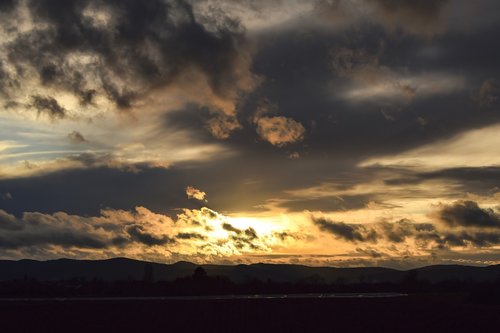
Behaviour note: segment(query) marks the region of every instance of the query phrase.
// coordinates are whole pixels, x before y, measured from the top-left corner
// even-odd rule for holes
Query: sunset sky
[[[125,257],[169,263],[184,260],[200,263],[294,263],[318,266],[379,266],[405,268],[444,263],[482,265],[500,263],[500,2],[496,0],[240,0],[67,0],[0,0],[0,255],[0,259],[48,259],[61,258],[94,259]]]

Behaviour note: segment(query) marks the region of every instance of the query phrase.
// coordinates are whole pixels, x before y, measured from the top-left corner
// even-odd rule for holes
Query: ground
[[[0,301],[0,319],[4,332],[173,332],[365,332],[498,332],[500,325],[500,306],[474,304],[453,296],[411,295],[406,297],[375,299],[284,299],[232,300],[176,300],[140,301],[136,300],[76,301]]]

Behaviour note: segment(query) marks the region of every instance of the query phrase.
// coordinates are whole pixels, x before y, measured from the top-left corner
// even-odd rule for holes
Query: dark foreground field
[[[51,301],[0,301],[0,314],[1,332],[170,332],[371,332],[500,332],[500,307],[496,305],[484,305],[471,303],[454,296],[428,296],[411,295],[406,297],[371,299],[272,299],[238,300],[155,300]]]

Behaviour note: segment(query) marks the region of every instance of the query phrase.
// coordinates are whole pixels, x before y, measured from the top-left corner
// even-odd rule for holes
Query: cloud
[[[155,213],[143,207],[137,207],[133,210],[103,209],[98,216],[87,216],[73,215],[62,212],[47,214],[35,212],[24,212],[21,217],[16,217],[0,209],[0,244],[3,259],[13,254],[22,254],[28,258],[35,248],[41,258],[64,256],[70,256],[74,252],[88,257],[119,256],[139,257],[151,253],[165,262],[175,254],[176,258],[188,258],[204,262],[216,258],[221,258],[241,255],[244,252],[270,252],[270,247],[285,241],[277,235],[291,232],[281,229],[267,229],[260,234],[251,226],[239,228],[234,227],[230,218],[206,208],[190,210],[186,209],[174,219],[166,215]]]
[[[7,230],[19,230],[23,228],[23,225],[16,218],[16,217],[2,210],[0,210],[0,229]]]
[[[472,193],[488,195],[495,191],[496,182],[500,176],[500,168],[495,166],[487,166],[483,167],[475,167],[449,168],[441,169],[429,172],[405,172],[404,175],[385,180],[384,183],[388,185],[411,186],[419,185],[424,183],[441,182],[445,182],[457,189],[463,193]]]
[[[316,224],[321,230],[326,231],[333,234],[337,237],[344,240],[352,242],[363,242],[365,241],[376,242],[378,236],[374,230],[367,229],[364,225],[358,224],[347,224],[343,222],[337,222],[331,221],[324,219],[320,218],[318,219],[313,219],[314,224]]]
[[[110,247],[122,247],[136,243],[141,243],[147,245],[160,245],[168,243],[169,239],[161,230],[161,225],[156,221],[147,217],[154,217],[151,212],[139,206],[134,212],[103,210],[100,217],[85,217],[58,212],[53,214],[45,214],[34,212],[26,212],[19,219],[0,209],[1,227],[4,231],[0,233],[1,247],[7,250],[36,247],[50,247],[54,246],[69,249],[73,248],[90,249],[102,249]]]
[[[282,147],[286,145],[299,142],[304,139],[305,129],[302,124],[290,118],[280,116],[270,117],[264,116],[256,120],[257,132],[261,138],[278,147]]]
[[[59,104],[55,98],[48,96],[40,96],[36,95],[32,97],[32,106],[37,110],[38,114],[46,113],[51,119],[64,118],[66,115],[66,110],[61,106]]]
[[[431,213],[432,223],[419,223],[406,219],[402,219],[394,222],[382,221],[371,223],[356,224],[333,221],[323,217],[312,217],[312,223],[325,232],[332,234],[337,238],[352,243],[377,243],[380,248],[395,246],[413,247],[417,250],[429,251],[449,249],[484,248],[500,245],[500,216],[491,209],[480,208],[476,202],[468,201],[458,201],[448,205],[441,204]]]
[[[131,237],[134,240],[149,246],[160,245],[164,245],[175,241],[166,235],[158,236],[148,233],[143,226],[139,225],[133,225],[128,227],[126,231]]]
[[[15,200],[0,200],[3,209],[20,219],[24,211],[51,216],[60,210],[71,216],[101,217],[101,207],[129,210],[142,205],[165,216],[179,214],[179,207],[190,208],[184,228],[158,231],[136,225],[121,229],[113,241],[98,239],[106,251],[136,255],[160,251],[170,258],[192,252],[194,243],[206,257],[271,248],[272,238],[260,224],[234,220],[234,216],[273,216],[264,225],[307,226],[298,232],[299,248],[282,247],[280,251],[307,253],[350,251],[355,243],[367,243],[385,258],[389,247],[427,252],[429,248],[473,251],[481,243],[490,251],[496,235],[493,227],[463,226],[451,227],[427,214],[430,206],[440,201],[449,204],[457,199],[476,200],[481,210],[495,205],[492,198],[473,198],[497,191],[498,137],[497,87],[499,47],[490,41],[498,39],[498,3],[424,2],[362,0],[308,1],[179,1],[85,0],[60,3],[46,0],[13,2],[2,8],[0,34],[0,191],[13,193]],[[449,9],[457,15],[474,7],[483,7],[474,16],[494,22],[479,26],[475,17],[457,23],[472,26],[466,33],[449,29]],[[185,193],[189,183],[212,195],[209,206],[232,216],[222,222],[220,214],[199,209],[205,198],[190,200]],[[305,211],[324,212],[332,225],[310,227]],[[433,223],[431,229],[416,229],[413,224]],[[87,247],[64,248],[71,255]],[[251,226],[258,236],[249,243],[242,239],[252,237]],[[233,226],[238,232],[224,229],[223,222]],[[224,245],[213,244],[212,236]],[[295,238],[283,237],[292,244]]]
[[[329,53],[329,66],[337,78],[345,79],[346,78],[351,80],[350,84],[346,84],[345,80],[341,81],[342,87],[338,90],[341,97],[355,103],[363,103],[369,101],[373,101],[390,105],[390,102],[406,105],[416,98],[429,98],[435,95],[449,94],[466,88],[463,76],[441,72],[413,73],[406,68],[402,69],[392,68],[387,64],[380,63],[384,56],[385,44],[382,39],[373,47],[369,48],[365,46],[338,46],[331,49]]]
[[[500,228],[500,215],[493,210],[488,208],[484,209],[479,207],[477,203],[473,201],[458,201],[449,205],[442,204],[434,215],[438,220],[447,226],[452,227],[466,227],[489,228]]]
[[[71,142],[76,144],[83,143],[87,142],[87,141],[83,135],[80,132],[76,131],[72,131],[72,132],[68,134],[68,138]]]
[[[1,193],[0,195],[1,199],[6,200],[12,200],[13,198],[12,194],[9,192],[5,192],[7,193]]]
[[[14,11],[10,20],[24,23],[2,32],[7,36],[0,53],[0,75],[5,76],[11,84],[0,85],[1,92],[9,103],[19,105],[21,110],[26,104],[26,92],[34,93],[30,105],[39,113],[44,113],[54,120],[70,116],[83,118],[92,116],[97,109],[106,110],[112,109],[136,111],[146,100],[150,104],[157,94],[165,95],[165,89],[177,88],[188,101],[202,104],[211,108],[215,116],[220,115],[234,117],[236,113],[235,104],[240,97],[254,88],[259,79],[250,72],[252,50],[239,23],[230,17],[208,12],[203,16],[194,13],[190,2],[153,0],[146,4],[139,0],[111,1],[87,0],[83,1],[69,0],[61,4],[52,0],[26,1],[27,9],[20,4],[7,6]],[[226,126],[227,133],[236,129]]]
[[[216,0],[206,0],[202,1],[196,1],[193,5],[196,13],[204,16],[208,12],[226,13],[242,23],[249,32],[253,34],[258,33],[263,33],[270,30],[282,27],[286,27],[293,24],[296,19],[312,10],[316,1],[291,0],[285,1],[269,1],[263,0],[241,1],[234,1],[228,0],[224,1]]]
[[[498,104],[500,97],[500,86],[495,79],[488,79],[483,82],[479,90],[476,98],[479,103],[480,107],[491,107]]]
[[[238,121],[234,116],[219,115],[214,117],[207,121],[205,125],[208,130],[215,138],[223,140],[228,139],[233,132],[238,129],[242,128],[241,124]]]
[[[484,248],[489,247],[496,246],[500,244],[500,232],[496,231],[483,232],[465,231],[457,231],[455,232],[445,232],[441,238],[436,240],[440,244],[448,246],[461,247],[473,246],[477,248]]]
[[[206,193],[202,191],[191,186],[187,186],[186,189],[186,194],[189,199],[195,199],[201,201],[207,202],[206,195]]]
[[[290,144],[302,141],[304,139],[305,129],[301,123],[291,118],[277,115],[280,111],[278,105],[271,103],[268,99],[264,98],[257,102],[256,109],[251,119],[253,123],[258,127],[256,129],[259,136],[264,140],[275,146],[280,147]]]
[[[240,229],[236,228],[232,225],[228,223],[223,223],[222,227],[224,230],[238,234],[240,234],[242,231]]]
[[[378,70],[379,62],[379,54],[382,49],[380,49],[376,52],[369,52],[361,48],[335,47],[330,50],[330,66],[333,72],[340,77],[354,77],[361,76],[366,71],[374,71]],[[368,79],[367,72],[363,78],[364,79]]]
[[[451,2],[447,0],[423,0],[419,1],[405,0],[358,0],[354,1],[350,0],[319,0],[315,2],[315,8],[313,17],[317,20],[316,24],[321,24],[331,31],[345,29],[349,27],[356,27],[368,23],[383,27],[388,33],[403,32],[410,35],[429,38],[437,34],[445,32],[449,25],[448,18],[449,14],[447,4]]]
[[[445,28],[445,22],[443,22],[441,15],[445,6],[450,1],[446,0],[423,0],[419,1],[407,0],[368,0],[365,2],[375,5],[375,19],[390,31],[394,31],[399,29],[409,33],[418,35],[431,36],[437,33],[443,32]]]
[[[205,240],[207,237],[199,233],[191,233],[181,232],[175,236],[176,239],[187,240],[192,239],[196,239]]]
[[[342,222],[337,222],[324,218],[317,218],[313,217],[312,222],[321,230],[332,234],[336,237],[345,241],[354,243],[363,242],[376,243],[382,241],[398,244],[406,242],[408,239],[418,237],[425,238],[429,232],[433,233],[435,230],[432,224],[415,223],[409,220],[404,219],[393,222],[382,221],[382,222],[359,224],[350,224]]]
[[[500,158],[495,154],[490,153],[500,144],[500,126],[497,124],[493,124],[479,129],[472,129],[461,133],[453,137],[436,141],[413,149],[387,156],[374,157],[361,162],[359,165],[364,167],[371,166],[393,166],[411,168],[418,171],[435,171],[441,169],[464,168],[483,168],[489,166],[493,167],[500,164]]]
[[[282,199],[278,204],[279,207],[283,207],[290,211],[303,211],[307,210],[312,211],[346,211],[360,209],[367,206],[374,199],[372,195],[363,194],[357,195],[350,195],[340,196],[329,193],[325,193],[325,195],[314,197],[314,195],[307,195]]]
[[[235,227],[229,223],[223,223],[222,228],[230,233],[230,240],[234,241],[235,247],[239,249],[243,249],[246,247],[255,250],[261,249],[261,245],[254,242],[259,239],[259,237],[255,229],[251,227],[249,227],[244,230]],[[272,235],[283,241],[284,240],[283,236],[280,233]]]
[[[252,250],[261,250],[263,249],[261,245],[259,243],[255,242],[259,238],[255,230],[251,227],[250,227],[241,232],[230,236],[230,238],[234,243],[235,247],[239,249],[243,249],[248,248]]]

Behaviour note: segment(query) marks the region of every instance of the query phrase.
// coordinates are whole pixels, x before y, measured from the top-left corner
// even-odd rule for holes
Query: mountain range
[[[196,268],[201,266],[209,276],[225,276],[234,282],[238,283],[256,279],[264,281],[271,280],[278,282],[319,281],[328,283],[337,282],[351,283],[364,282],[370,283],[379,282],[398,282],[410,275],[434,283],[449,280],[459,280],[473,282],[493,281],[500,278],[500,265],[495,265],[483,267],[454,265],[436,265],[423,267],[407,271],[378,267],[338,268],[334,267],[312,267],[300,265],[284,264],[265,264],[261,263],[246,265],[198,265],[193,263],[181,261],[173,264],[163,264],[123,258],[114,258],[103,260],[84,260],[62,259],[42,261],[24,259],[20,260],[0,260],[0,281],[34,278],[43,281],[55,281],[79,278],[92,279],[99,279],[107,281],[128,280],[142,280],[146,274],[153,275],[154,281],[170,281],[183,277],[192,275]]]

